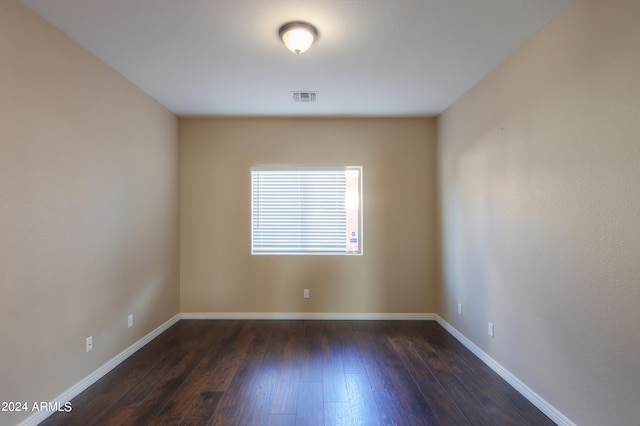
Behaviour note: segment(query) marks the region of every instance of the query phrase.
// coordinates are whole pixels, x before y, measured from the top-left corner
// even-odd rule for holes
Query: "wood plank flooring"
[[[436,323],[431,321],[334,321],[182,320],[117,367],[73,400],[71,413],[58,412],[47,419],[42,425],[306,425],[554,425],[549,419]]]

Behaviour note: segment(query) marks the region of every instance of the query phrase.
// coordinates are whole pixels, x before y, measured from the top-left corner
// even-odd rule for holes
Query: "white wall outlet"
[[[461,316],[462,316],[462,304],[458,304],[458,315]]]
[[[307,299],[311,296],[310,295],[309,289],[304,289],[303,293],[303,297],[306,299]]]
[[[492,337],[494,337],[494,324],[491,322],[489,322],[488,325],[488,335]]]
[[[90,336],[86,338],[86,352],[87,352],[91,351],[93,347],[92,336]]]
[[[133,325],[133,314],[129,314],[131,315],[128,315],[128,328],[131,328]]]

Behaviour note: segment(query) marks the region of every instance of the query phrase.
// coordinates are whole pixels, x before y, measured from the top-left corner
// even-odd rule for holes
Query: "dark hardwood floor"
[[[553,425],[549,419],[436,323],[431,321],[256,321],[232,320],[218,321],[182,320],[132,356],[74,399],[71,413],[59,412],[48,418],[43,425],[365,425]]]

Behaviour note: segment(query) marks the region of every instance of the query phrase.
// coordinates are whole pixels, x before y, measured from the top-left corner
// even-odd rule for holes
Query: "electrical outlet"
[[[91,351],[93,347],[92,336],[90,336],[86,338],[86,352],[87,352]]]
[[[133,325],[133,314],[129,314],[131,315],[128,315],[128,328],[131,328]]]
[[[489,322],[488,325],[488,335],[492,337],[494,337],[494,324],[491,322]]]
[[[303,297],[306,299],[310,298],[310,294],[309,289],[304,289],[303,293]]]
[[[462,304],[458,304],[458,315],[461,316],[462,316]]]

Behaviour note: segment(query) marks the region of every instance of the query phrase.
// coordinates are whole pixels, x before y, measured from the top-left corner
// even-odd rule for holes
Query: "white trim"
[[[410,320],[417,321],[436,320],[437,315],[426,313],[308,313],[273,313],[265,312],[261,313],[243,312],[237,313],[223,312],[217,313],[181,313],[181,319],[194,319],[217,320],[227,319],[248,320]]]
[[[477,356],[488,366],[505,380],[515,389],[559,426],[577,426],[573,422],[535,392],[514,375],[487,354],[470,340],[448,323],[436,313],[435,319],[443,328],[459,341],[468,349]]]
[[[71,400],[166,330],[182,319],[189,320],[228,320],[232,319],[247,320],[390,320],[435,321],[473,353],[477,356],[488,366],[559,426],[577,426],[573,422],[483,351],[471,341],[437,314],[425,313],[267,313],[253,313],[249,312],[239,313],[222,313],[187,313],[177,314],[89,375],[65,391],[52,401],[66,402]],[[42,411],[32,415],[17,426],[36,426],[53,413]]]
[[[135,343],[116,356],[99,368],[52,400],[63,403],[70,401],[132,355],[146,345],[151,341],[176,323],[181,319],[181,315],[177,314]],[[54,412],[46,411],[39,411],[29,417],[19,424],[19,426],[36,426],[50,416]]]

